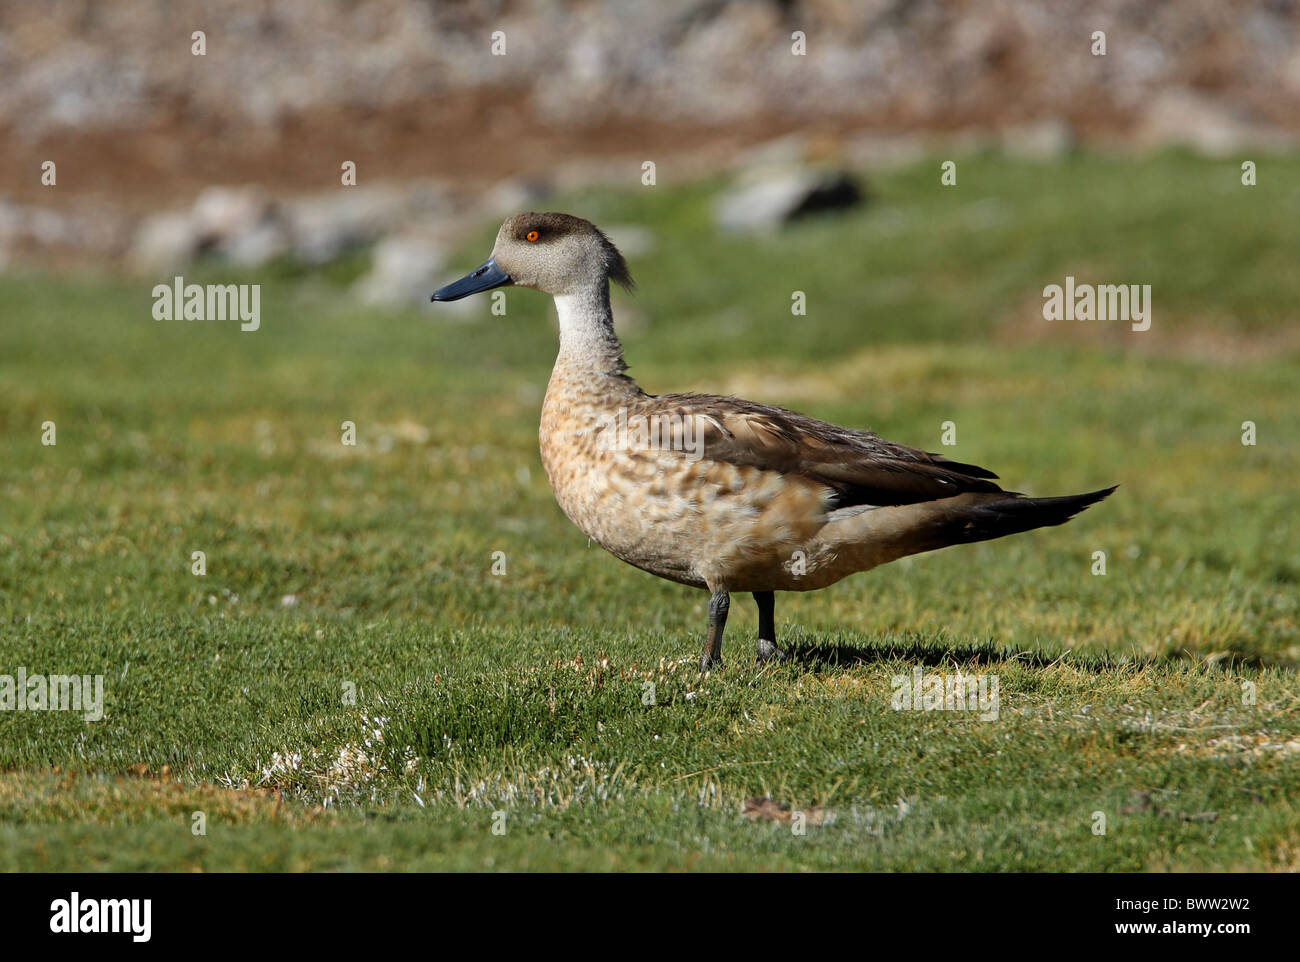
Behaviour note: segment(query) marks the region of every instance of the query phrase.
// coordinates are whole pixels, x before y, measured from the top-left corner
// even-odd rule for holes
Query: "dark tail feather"
[[[1080,512],[1110,495],[1119,485],[1080,495],[1038,498],[1021,497],[987,502],[959,509],[954,519],[953,543],[983,541],[1038,528],[1063,524]]]
[[[941,468],[976,478],[991,479],[997,479],[998,475],[988,469],[972,464],[952,460],[933,452],[926,452],[935,465]]]

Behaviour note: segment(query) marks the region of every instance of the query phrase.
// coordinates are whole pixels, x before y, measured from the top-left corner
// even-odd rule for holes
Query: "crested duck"
[[[490,258],[472,273],[434,292],[432,301],[451,301],[505,285],[527,286],[553,296],[558,313],[560,347],[542,406],[539,437],[542,463],[561,509],[578,528],[612,554],[646,572],[711,593],[700,671],[719,668],[731,592],[751,592],[759,612],[757,659],[785,658],[776,644],[773,592],[814,590],[904,556],[1062,523],[1110,494],[1115,488],[1062,497],[1028,497],[999,488],[991,471],[786,410],[733,397],[692,394],[647,395],[628,374],[611,313],[609,283],[633,288],[627,265],[615,246],[594,224],[569,214],[526,212],[511,217],[501,226]]]

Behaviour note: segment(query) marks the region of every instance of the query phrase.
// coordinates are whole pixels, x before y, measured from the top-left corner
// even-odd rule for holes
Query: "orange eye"
[[[536,242],[539,238],[539,232],[536,230],[531,230],[525,235],[527,241],[532,242]]]

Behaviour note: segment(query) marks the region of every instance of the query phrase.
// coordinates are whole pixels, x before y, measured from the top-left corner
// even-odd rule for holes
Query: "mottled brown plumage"
[[[543,464],[561,509],[584,533],[618,558],[661,577],[710,591],[710,627],[701,661],[702,670],[720,664],[721,641],[731,591],[752,591],[760,608],[759,658],[778,655],[772,622],[772,592],[813,590],[909,554],[1061,523],[1114,489],[1061,498],[1030,498],[1000,489],[992,472],[793,412],[736,398],[697,394],[647,395],[626,373],[609,306],[608,281],[632,284],[626,264],[614,245],[589,222],[561,213],[525,213],[511,218],[501,227],[491,259],[474,274],[439,291],[434,299],[449,300],[508,282],[552,293],[560,316],[560,349],[543,404],[539,438]]]

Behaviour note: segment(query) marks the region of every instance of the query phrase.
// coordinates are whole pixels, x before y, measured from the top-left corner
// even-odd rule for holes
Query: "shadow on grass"
[[[1013,649],[993,642],[945,644],[942,639],[918,639],[904,640],[889,639],[866,647],[850,644],[801,641],[790,641],[785,647],[792,663],[816,670],[869,665],[897,661],[934,667],[1018,663],[1031,668],[1046,668],[1058,661],[1088,672],[1138,671],[1155,666],[1186,666],[1198,664],[1223,670],[1290,668],[1295,664],[1286,659],[1264,659],[1257,652],[1232,649],[1217,653],[1210,658],[1179,652],[1156,655],[1142,655],[1131,653],[1066,651],[1058,653]]]
[[[1032,668],[1045,668],[1057,662],[1065,662],[1077,669],[1094,672],[1122,670],[1137,671],[1154,664],[1185,661],[1177,657],[1160,658],[1145,656],[1066,652],[1058,654],[1013,649],[990,642],[946,645],[940,641],[910,640],[889,640],[867,647],[847,644],[796,642],[787,644],[786,649],[793,663],[813,669],[852,667],[899,661],[933,667],[1002,664],[1015,661]]]

